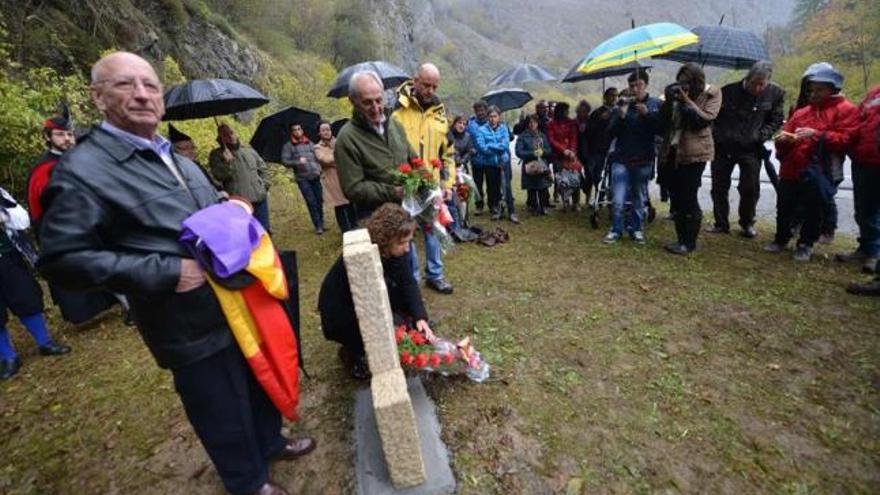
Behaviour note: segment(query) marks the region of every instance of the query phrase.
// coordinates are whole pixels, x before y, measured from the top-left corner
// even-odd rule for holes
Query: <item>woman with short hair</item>
[[[521,177],[522,189],[527,190],[528,200],[527,204],[531,205],[531,212],[536,215],[546,215],[549,204],[549,189],[552,184],[550,168],[546,160],[552,151],[548,140],[539,129],[540,119],[536,114],[530,114],[526,120],[527,127],[517,138],[515,150],[517,157],[522,160],[522,170]]]
[[[357,216],[353,206],[347,199],[342,191],[338,175],[334,156],[335,142],[331,124],[326,121],[321,121],[318,128],[320,140],[314,147],[314,154],[322,169],[321,182],[325,202],[334,209],[336,221],[342,233],[357,228]]]
[[[378,247],[390,304],[396,323],[408,321],[430,341],[434,339],[419,287],[410,268],[409,253],[417,223],[399,204],[387,203],[378,208],[365,222],[372,242]],[[326,339],[342,344],[339,353],[340,357],[350,368],[352,376],[358,379],[366,379],[369,375],[363,342],[356,314],[350,286],[342,256],[340,256],[326,275],[320,289],[318,304],[322,330]]]
[[[475,144],[479,161],[484,166],[487,180],[487,188],[488,202],[493,220],[501,220],[501,215],[500,207],[502,180],[506,168],[509,170],[510,158],[509,150],[510,142],[510,135],[506,125],[501,122],[501,113],[498,107],[493,105],[488,109],[488,122],[478,129]],[[506,199],[510,221],[514,223],[520,223],[514,212],[512,195],[508,194]]]

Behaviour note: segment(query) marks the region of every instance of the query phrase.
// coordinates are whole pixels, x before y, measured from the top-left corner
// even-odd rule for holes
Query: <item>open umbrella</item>
[[[248,85],[227,79],[196,79],[174,86],[165,93],[164,98],[166,113],[162,120],[185,120],[218,116],[242,112],[256,108],[268,103],[269,99],[258,91]]]
[[[349,81],[356,72],[368,70],[375,72],[381,79],[385,89],[389,89],[394,88],[402,84],[412,77],[400,68],[388,62],[382,61],[370,61],[356,64],[348,67],[342,70],[326,95],[329,97],[338,98],[346,97],[348,94]]]
[[[578,72],[589,73],[603,69],[621,66],[642,59],[662,54],[680,47],[696,43],[700,40],[697,35],[681,26],[673,23],[656,23],[637,27],[622,32],[603,42],[591,51],[577,66]]]
[[[647,70],[650,70],[653,66],[640,64],[636,62],[631,62],[624,65],[616,67],[596,70],[588,73],[583,73],[578,71],[579,63],[574,67],[562,78],[561,82],[566,83],[572,83],[587,80],[595,80],[618,76],[627,75],[639,68]]]
[[[348,118],[342,118],[331,123],[331,129],[333,136],[338,136],[338,134],[341,129],[349,120]]]
[[[483,95],[481,99],[491,106],[497,106],[503,112],[519,108],[532,100],[532,95],[526,90],[518,88],[503,88],[491,91]]]
[[[290,140],[289,126],[295,123],[301,125],[307,136],[312,142],[318,142],[318,126],[322,117],[317,113],[295,107],[290,107],[286,109],[266,117],[260,123],[250,142],[251,147],[266,161],[276,163],[281,163],[281,150],[284,144]]]
[[[748,69],[756,62],[760,60],[769,60],[769,54],[763,42],[753,32],[743,29],[717,25],[695,26],[692,31],[699,36],[699,43],[688,45],[654,57],[685,63],[694,62],[703,65],[735,69]]]
[[[501,86],[502,85],[517,85],[530,82],[536,82],[553,81],[558,78],[545,69],[536,65],[526,63],[522,63],[504,71],[495,76],[489,83],[491,85]]]

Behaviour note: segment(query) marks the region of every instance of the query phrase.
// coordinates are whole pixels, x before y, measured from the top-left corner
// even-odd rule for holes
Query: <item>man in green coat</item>
[[[242,145],[233,129],[226,124],[221,124],[218,128],[218,141],[220,146],[209,153],[209,163],[211,172],[215,179],[221,182],[225,191],[232,196],[240,196],[253,203],[254,215],[267,231],[271,231],[267,195],[268,183],[265,177],[266,169],[265,163],[256,151],[249,147]]]
[[[378,75],[370,70],[353,74],[349,86],[349,98],[354,108],[352,119],[340,130],[334,151],[338,174],[344,194],[355,207],[359,219],[367,218],[377,208],[387,202],[400,203],[404,195],[403,188],[394,184],[394,173],[398,166],[407,162],[412,155],[405,133],[398,123],[390,119],[384,106],[383,85]]]

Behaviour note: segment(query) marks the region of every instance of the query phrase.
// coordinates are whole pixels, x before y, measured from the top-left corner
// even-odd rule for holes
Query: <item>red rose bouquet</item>
[[[433,171],[442,168],[442,162],[437,159],[431,160],[430,164],[426,164],[421,158],[411,158],[408,163],[401,164],[395,172],[395,183],[403,187],[404,195],[402,206],[420,225],[425,231],[433,233],[439,240],[444,253],[451,249],[453,242],[445,227],[454,221],[443,200],[443,193]]]
[[[450,341],[440,338],[435,339],[434,343],[429,342],[418,330],[402,325],[395,328],[395,337],[398,347],[398,353],[404,370],[427,371],[441,374],[445,376],[463,374],[475,382],[481,382],[488,378],[490,372],[489,365],[482,358],[470,342],[470,338],[465,338],[456,344]]]

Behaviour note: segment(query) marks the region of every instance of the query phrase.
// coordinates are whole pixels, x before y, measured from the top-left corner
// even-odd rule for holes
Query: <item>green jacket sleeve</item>
[[[231,164],[224,161],[222,157],[222,151],[219,149],[215,149],[210,152],[209,157],[209,164],[211,172],[214,178],[223,183],[232,178],[232,173]]]
[[[357,205],[377,205],[386,202],[396,202],[398,199],[394,191],[394,186],[365,179],[362,163],[363,157],[361,151],[357,149],[355,145],[349,141],[340,139],[337,143],[334,152],[340,184],[346,197]]]

